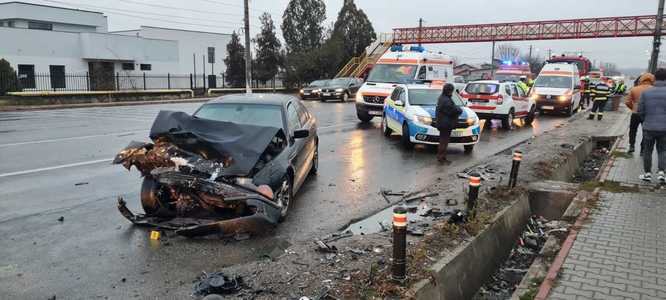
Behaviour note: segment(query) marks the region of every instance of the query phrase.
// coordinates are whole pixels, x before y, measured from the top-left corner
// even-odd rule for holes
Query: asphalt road
[[[287,220],[265,236],[239,241],[215,238],[191,239],[171,237],[158,241],[149,241],[147,230],[133,227],[116,210],[116,198],[121,195],[128,201],[130,209],[140,212],[138,196],[141,181],[138,174],[110,164],[111,158],[132,140],[146,140],[151,123],[159,110],[180,110],[192,113],[201,104],[177,104],[0,113],[0,293],[7,299],[43,299],[56,295],[58,299],[183,298],[190,294],[192,282],[200,273],[273,255],[294,243],[303,243],[337,230],[354,218],[364,216],[385,206],[386,202],[378,194],[379,189],[409,190],[445,173],[456,172],[502,150],[566,121],[566,117],[540,116],[531,127],[520,127],[511,132],[486,127],[473,154],[465,155],[461,146],[450,146],[449,157],[455,163],[446,167],[436,164],[435,147],[418,147],[411,151],[402,150],[397,137],[385,138],[379,130],[379,118],[368,124],[358,124],[353,103],[330,103],[306,102],[307,107],[318,117],[320,141],[320,174],[309,179],[297,196]]]

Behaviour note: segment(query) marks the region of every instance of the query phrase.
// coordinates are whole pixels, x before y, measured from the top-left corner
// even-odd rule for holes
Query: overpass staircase
[[[344,77],[361,77],[364,73],[367,70],[373,66],[385,52],[389,50],[393,43],[391,34],[381,34],[379,39],[373,42],[370,46],[366,47],[365,51],[359,56],[351,58],[345,66],[336,74],[335,78]]]

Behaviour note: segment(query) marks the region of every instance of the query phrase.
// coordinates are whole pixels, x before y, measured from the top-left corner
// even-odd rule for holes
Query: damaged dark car
[[[140,198],[145,214],[134,214],[128,209],[124,200],[119,198],[118,207],[122,215],[135,224],[173,230],[179,235],[194,236],[213,234],[232,235],[241,233],[260,234],[286,217],[295,195],[309,175],[318,172],[318,140],[316,120],[301,102],[293,96],[276,94],[249,94],[224,96],[205,103],[191,116],[183,112],[161,111],[153,123],[150,133],[152,143],[132,142],[115,157],[114,164],[121,164],[129,170],[133,165],[143,176]]]

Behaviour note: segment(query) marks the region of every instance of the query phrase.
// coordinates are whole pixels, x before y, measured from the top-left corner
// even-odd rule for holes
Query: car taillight
[[[496,98],[496,104],[498,105],[502,105],[503,103],[503,97],[504,96],[500,95]]]

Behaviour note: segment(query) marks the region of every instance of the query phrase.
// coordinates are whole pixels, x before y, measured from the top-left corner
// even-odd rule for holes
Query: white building
[[[6,59],[18,71],[23,88],[43,88],[42,85],[57,89],[66,89],[72,77],[63,74],[77,74],[90,81],[91,89],[138,88],[143,88],[143,73],[152,81],[164,81],[162,85],[146,83],[150,88],[166,88],[166,81],[155,77],[168,77],[173,79],[172,87],[190,87],[189,74],[195,71],[198,75],[198,86],[202,85],[202,73],[210,74],[213,67],[217,75],[226,70],[223,61],[226,54],[226,46],[232,35],[151,27],[143,27],[137,30],[117,32],[108,32],[107,18],[103,13],[18,2],[0,3],[0,57]],[[46,84],[39,81],[41,74],[49,74]],[[211,64],[207,57],[213,51],[216,60]],[[62,78],[54,81],[53,77]]]

